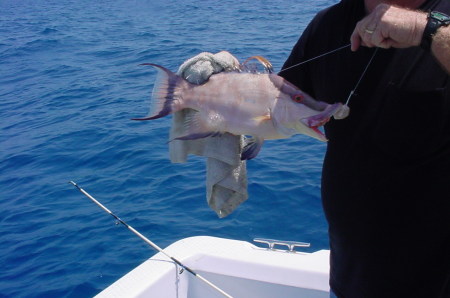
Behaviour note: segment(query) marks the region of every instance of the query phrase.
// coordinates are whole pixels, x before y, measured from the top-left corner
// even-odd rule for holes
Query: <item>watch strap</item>
[[[438,12],[430,12],[428,16],[428,21],[423,33],[422,40],[420,46],[427,51],[431,49],[431,46],[433,38],[437,31],[441,26],[445,26],[449,25],[450,21],[450,17],[442,13]]]

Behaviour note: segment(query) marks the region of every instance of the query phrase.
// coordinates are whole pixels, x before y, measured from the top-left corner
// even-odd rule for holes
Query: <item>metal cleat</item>
[[[255,242],[267,244],[269,250],[279,251],[294,252],[298,252],[294,249],[297,247],[310,247],[310,243],[299,242],[293,241],[286,241],[270,239],[260,238],[255,238],[253,241]],[[289,249],[288,250],[278,249],[275,248],[275,246],[285,246]]]

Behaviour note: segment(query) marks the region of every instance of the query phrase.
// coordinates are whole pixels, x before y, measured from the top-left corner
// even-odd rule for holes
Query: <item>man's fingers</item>
[[[363,24],[359,24],[355,29],[352,34],[350,39],[351,43],[351,50],[354,51],[358,50],[360,46],[370,47],[374,47],[377,43],[376,42],[380,33],[376,28],[372,29],[366,29]]]
[[[426,25],[426,14],[413,11],[386,4],[380,4],[367,16],[358,22],[351,37],[352,50],[355,51],[362,46],[388,48],[403,48],[413,46],[417,46],[420,42],[423,31]]]
[[[352,34],[350,39],[351,43],[351,50],[353,51],[357,51],[361,45],[361,38],[356,30],[357,29],[355,29]]]
[[[377,23],[373,15],[369,15],[358,22],[351,36],[351,47],[352,51],[356,51],[360,46],[364,46],[373,47],[373,43],[371,42],[372,36],[377,30]]]

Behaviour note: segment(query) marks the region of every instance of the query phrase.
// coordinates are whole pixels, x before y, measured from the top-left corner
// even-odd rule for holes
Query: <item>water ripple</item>
[[[121,227],[66,182],[73,179],[124,219],[161,246],[165,246],[178,239],[196,235],[210,235],[250,241],[252,237],[268,237],[313,242],[313,250],[327,247],[326,224],[320,207],[319,184],[324,145],[306,137],[298,136],[287,140],[267,141],[259,156],[248,163],[249,199],[227,218],[220,220],[206,204],[205,160],[193,156],[187,164],[170,164],[167,145],[170,118],[144,123],[132,122],[130,118],[147,114],[155,71],[137,65],[147,62],[157,63],[175,71],[184,60],[204,51],[215,52],[227,49],[242,61],[253,55],[265,55],[278,70],[307,23],[317,11],[338,1],[233,1],[229,0],[202,2],[190,0],[168,1],[56,1],[0,0],[0,129],[0,184],[2,191],[0,225],[1,244],[0,249],[0,297],[78,297],[93,296],[154,253],[141,241]]]

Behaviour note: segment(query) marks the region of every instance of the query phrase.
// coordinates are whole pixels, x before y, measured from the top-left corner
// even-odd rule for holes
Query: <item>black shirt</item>
[[[324,128],[329,140],[322,173],[322,200],[329,227],[331,254],[330,285],[339,297],[450,297],[450,78],[431,54],[418,47],[404,49],[379,49],[350,102],[350,116],[342,120],[331,120]],[[356,53],[347,48],[280,73],[285,78],[318,100],[332,103],[346,101],[376,49],[362,47]],[[348,44],[355,25],[365,15],[364,0],[345,0],[319,13],[309,25],[294,48],[282,69]],[[424,5],[423,10],[437,10],[450,14],[450,0],[431,0]]]

